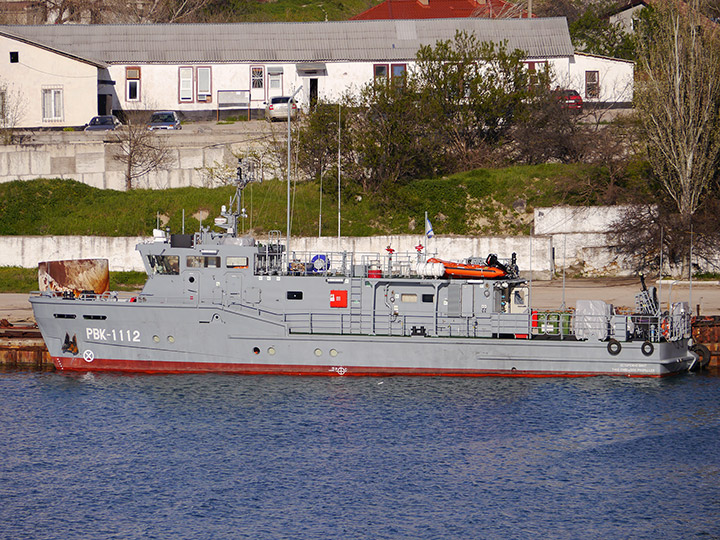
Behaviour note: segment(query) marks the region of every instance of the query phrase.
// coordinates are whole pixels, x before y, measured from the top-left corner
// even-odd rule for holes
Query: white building
[[[499,19],[456,19],[355,21],[300,23],[270,23],[155,25],[78,25],[0,26],[0,83],[8,83],[25,98],[29,106],[17,127],[59,127],[84,125],[93,115],[126,110],[166,109],[178,111],[184,119],[208,118],[241,112],[257,116],[272,95],[289,95],[302,85],[299,101],[306,105],[316,99],[335,100],[346,91],[356,90],[376,76],[394,77],[413,67],[418,47],[453,39],[457,30],[475,34],[480,41],[506,42],[508,50],[521,49],[526,53],[528,65],[537,68],[545,64],[551,66],[559,84],[579,90],[586,102],[630,103],[632,99],[633,64],[628,62],[574,53],[565,18]]]

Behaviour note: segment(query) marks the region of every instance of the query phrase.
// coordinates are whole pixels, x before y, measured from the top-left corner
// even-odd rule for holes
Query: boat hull
[[[262,317],[252,310],[236,311],[227,306],[172,303],[87,301],[40,296],[31,299],[37,321],[57,369],[64,371],[101,371],[163,373],[229,373],[325,376],[441,376],[578,377],[602,375],[660,377],[688,370],[696,358],[687,350],[687,340],[653,343],[634,341],[615,342],[612,349],[607,341],[521,334],[486,337],[462,337],[400,334],[391,329],[388,333],[293,332],[289,325]]]

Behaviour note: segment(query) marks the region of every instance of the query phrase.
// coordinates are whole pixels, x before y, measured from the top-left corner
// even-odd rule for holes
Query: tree
[[[150,113],[143,111],[130,111],[125,113],[126,123],[123,127],[113,132],[113,139],[118,145],[118,150],[113,159],[125,164],[125,184],[126,190],[130,190],[134,187],[133,183],[139,178],[153,171],[169,168],[175,162],[164,137],[157,134],[147,128]]]
[[[716,28],[700,14],[698,0],[694,0],[689,4],[681,4],[674,0],[661,0],[648,15],[639,26],[638,79],[636,89],[636,105],[642,125],[642,134],[647,141],[647,153],[653,172],[664,189],[675,202],[681,226],[687,229],[705,193],[715,176],[720,156],[720,42]]]
[[[536,88],[547,88],[549,81],[548,71],[530,72],[525,63],[525,53],[519,50],[508,52],[505,43],[498,45],[492,42],[479,42],[473,34],[458,32],[453,40],[440,41],[435,44],[421,47],[417,54],[417,73],[423,105],[436,118],[432,125],[439,131],[445,146],[454,156],[460,169],[478,165],[477,152],[502,141],[516,120],[526,107]]]
[[[300,119],[297,144],[298,150],[299,168],[309,176],[318,180],[337,162],[338,146],[338,107],[342,112],[344,108],[347,117],[348,107],[319,100],[312,109]],[[341,134],[347,130],[341,129]]]
[[[581,124],[579,114],[563,106],[564,102],[558,94],[550,92],[538,93],[531,105],[513,127],[511,134],[514,145],[515,160],[522,163],[531,164],[545,163],[551,160],[557,160],[564,163],[577,162],[582,158],[587,149],[587,126]]]
[[[627,59],[635,59],[635,43],[634,36],[625,32],[619,23],[612,24],[607,15],[608,3],[601,4],[590,4],[578,18],[569,24],[569,30],[573,44],[576,50],[587,53]]]
[[[24,114],[26,106],[26,101],[20,92],[14,88],[14,86],[0,79],[0,142],[5,145],[12,144],[15,138],[15,129],[20,122]]]
[[[344,175],[354,180],[367,192],[376,192],[388,186],[414,178],[435,175],[442,159],[443,147],[436,135],[438,120],[428,108],[424,107],[419,97],[418,80],[410,74],[389,81],[384,78],[378,78],[362,89],[350,123],[353,159],[349,161],[352,166],[344,168]]]

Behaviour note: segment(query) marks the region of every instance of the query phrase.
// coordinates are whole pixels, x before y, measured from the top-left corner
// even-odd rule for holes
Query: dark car
[[[109,131],[114,130],[122,125],[118,118],[113,115],[101,115],[93,117],[89,123],[84,126],[84,131]]]
[[[152,114],[151,119],[148,125],[148,130],[177,130],[182,129],[180,121],[175,111],[157,111]]]
[[[568,109],[574,111],[581,112],[583,108],[583,99],[577,91],[570,89],[565,89],[563,90],[556,90],[557,96],[563,108]]]

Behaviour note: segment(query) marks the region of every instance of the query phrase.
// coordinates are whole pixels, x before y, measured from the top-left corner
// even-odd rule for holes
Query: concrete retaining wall
[[[135,244],[149,239],[141,237],[114,237],[66,236],[58,237],[17,236],[0,236],[0,266],[18,266],[28,268],[36,267],[40,261],[82,258],[107,258],[111,271],[145,270],[138,254],[135,250]],[[549,279],[551,275],[551,239],[547,237],[451,237],[431,239],[426,247],[429,253],[436,253],[442,258],[450,260],[461,260],[470,256],[485,257],[490,253],[496,253],[501,258],[509,258],[513,252],[517,253],[519,265],[522,273],[528,276],[530,271],[535,279]],[[348,238],[292,238],[291,250],[297,252],[318,252],[341,251],[385,254],[385,247],[390,246],[398,252],[416,253],[415,248],[423,238],[415,235]]]
[[[0,182],[46,178],[72,179],[94,187],[104,189],[125,190],[125,177],[122,163],[114,159],[117,145],[113,143],[95,142],[85,142],[73,144],[29,144],[10,146],[0,146]],[[223,164],[234,167],[236,160],[231,145],[222,145],[202,148],[183,147],[171,149],[172,167],[168,170],[159,170],[146,175],[137,181],[136,187],[155,189],[207,185],[208,179],[202,168],[211,168]]]

